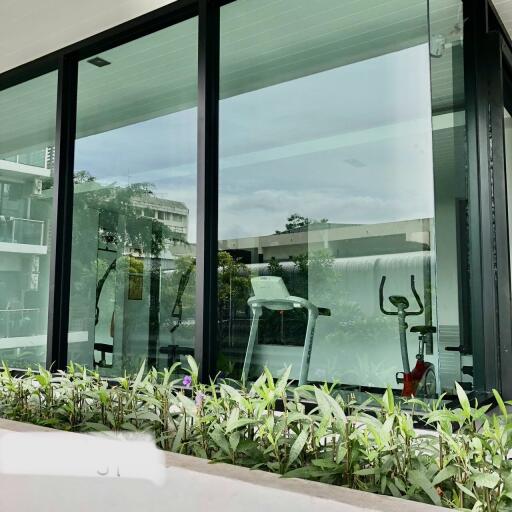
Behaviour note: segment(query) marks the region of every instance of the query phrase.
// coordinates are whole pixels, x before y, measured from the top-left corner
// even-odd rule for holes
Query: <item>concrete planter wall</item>
[[[203,459],[158,451],[156,456],[161,461],[159,482],[149,480],[145,464],[136,454],[131,455],[129,442],[122,445],[123,453],[128,455],[132,469],[139,471],[140,477],[111,475],[107,477],[102,469],[87,475],[77,476],[68,468],[86,466],[90,458],[83,451],[84,441],[88,444],[91,438],[82,434],[64,433],[46,428],[0,419],[0,446],[4,446],[0,458],[0,510],[51,512],[68,511],[150,512],[157,511],[210,512],[214,511],[231,512],[313,512],[395,512],[406,508],[408,512],[432,512],[446,509],[299,479],[285,479],[273,474],[224,464],[212,464]],[[8,474],[9,458],[14,452],[19,468],[36,467],[28,474]],[[49,467],[53,475],[45,475],[42,466]],[[89,456],[96,449],[91,445]],[[98,461],[98,466],[104,466],[104,462]]]

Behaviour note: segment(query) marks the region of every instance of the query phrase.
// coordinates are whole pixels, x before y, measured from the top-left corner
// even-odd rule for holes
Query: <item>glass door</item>
[[[499,387],[506,398],[512,398],[512,376],[510,369],[512,362],[512,283],[511,274],[512,260],[511,256],[512,232],[512,53],[499,33],[488,33],[488,67],[490,71],[489,82],[489,115],[490,137],[488,161],[492,219],[493,241],[494,292],[496,299],[496,325],[498,329],[494,340],[486,340],[486,346],[496,343],[492,357],[486,357],[486,377],[487,391],[492,387]]]

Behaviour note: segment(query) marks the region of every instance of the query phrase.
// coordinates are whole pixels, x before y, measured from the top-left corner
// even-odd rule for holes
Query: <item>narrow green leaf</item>
[[[234,430],[235,426],[237,423],[239,419],[239,410],[238,408],[234,408],[231,412],[227,420],[226,425],[226,432],[228,432]]]
[[[454,476],[458,473],[458,469],[454,466],[446,466],[446,467],[440,470],[435,477],[431,483],[435,486],[444,481]]]
[[[179,452],[181,448],[182,439],[183,439],[185,431],[186,424],[186,420],[185,416],[182,416],[181,420],[178,426],[175,437],[174,438],[171,450],[174,452]]]
[[[458,488],[463,492],[469,496],[476,500],[477,498],[473,492],[471,491],[466,487],[458,482],[455,482]]]
[[[233,432],[229,437],[229,444],[232,452],[236,452],[241,438],[240,433],[241,432]]]
[[[135,379],[132,385],[133,390],[136,391],[142,381],[143,377],[145,371],[146,361],[143,361]]]
[[[460,404],[462,409],[468,418],[470,416],[471,410],[470,404],[467,395],[464,390],[460,385],[459,383],[455,382],[455,385],[458,398]]]
[[[409,470],[408,475],[409,481],[414,485],[424,491],[425,493],[435,505],[441,506],[441,500],[433,484],[429,480],[423,472],[418,470]]]
[[[399,490],[393,482],[389,481],[388,480],[387,485],[390,491],[393,496],[399,498],[402,496]]]
[[[300,455],[307,441],[309,435],[309,431],[306,427],[305,429],[301,431],[297,438],[295,440],[290,450],[287,466],[290,467]]]
[[[315,387],[314,391],[315,395],[316,402],[317,402],[320,413],[324,416],[330,417],[331,415],[331,408],[326,396],[325,392]]]
[[[280,377],[276,383],[276,387],[275,391],[277,396],[282,396],[285,392],[291,370],[291,366],[288,366]]]
[[[497,390],[493,389],[492,391],[497,403],[501,413],[506,420],[508,416],[508,412],[504,402],[501,396]]]
[[[229,442],[228,441],[221,430],[220,427],[216,427],[210,434],[211,438],[218,447],[227,455],[231,454]]]
[[[197,364],[195,360],[191,355],[187,355],[186,360],[187,358],[188,367],[189,365],[191,375],[195,383],[197,381],[199,369]]]

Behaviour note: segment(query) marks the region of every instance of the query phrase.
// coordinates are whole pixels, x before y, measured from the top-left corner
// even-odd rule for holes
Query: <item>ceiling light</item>
[[[111,64],[112,63],[100,57],[95,57],[93,58],[92,58],[87,61],[95,66],[99,67],[103,67]]]

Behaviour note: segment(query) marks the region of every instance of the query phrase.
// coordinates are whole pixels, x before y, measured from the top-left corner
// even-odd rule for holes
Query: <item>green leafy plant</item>
[[[5,365],[0,373],[0,415],[6,418],[80,432],[104,430],[115,431],[139,431],[153,433],[156,442],[162,449],[272,472],[288,477],[296,477],[463,510],[498,512],[512,510],[512,461],[509,456],[512,446],[512,418],[507,409],[509,405],[494,391],[498,414],[489,414],[490,406],[471,401],[460,386],[456,385],[459,407],[447,410],[441,399],[431,405],[417,399],[396,399],[390,388],[381,396],[369,396],[364,404],[340,397],[334,386],[295,386],[289,382],[290,368],[277,378],[267,370],[252,384],[223,380],[199,383],[197,363],[189,356],[186,367],[180,369],[181,378],[177,376],[178,364],[161,372],[141,366],[136,375],[119,377],[109,385],[95,372],[71,363],[66,372],[51,373],[42,368],[19,376],[13,375]],[[421,415],[429,429],[419,429],[414,426],[414,416]]]

